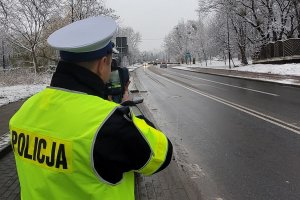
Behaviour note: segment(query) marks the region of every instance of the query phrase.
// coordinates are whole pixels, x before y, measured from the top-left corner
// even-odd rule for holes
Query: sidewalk
[[[9,120],[12,116],[22,104],[25,101],[23,100],[20,101],[16,102],[0,107],[0,160],[3,155],[5,155],[9,150],[10,152],[9,139],[9,130],[8,126]]]
[[[155,175],[148,177],[138,175],[136,178],[136,200],[201,200],[201,192],[195,185],[188,173],[176,160],[174,156],[169,167]],[[14,161],[13,154],[9,145],[8,135],[2,135],[8,132],[8,120],[23,102],[21,101],[4,106],[0,107],[0,184],[0,200],[13,199],[19,199],[19,185]],[[253,79],[261,81],[278,82],[281,84],[287,79],[292,79],[295,84],[288,84],[295,86],[300,86],[300,76],[282,76],[269,74],[257,73],[218,69],[190,68],[187,70],[210,74],[214,74],[224,76],[232,76],[240,78]],[[145,90],[140,84],[138,79],[133,75],[132,85],[129,90],[144,92]],[[155,122],[148,108],[141,104],[139,107],[143,112],[151,121]],[[134,95],[139,95],[138,93],[134,93]]]
[[[16,170],[13,152],[9,150],[5,155],[0,157],[0,199],[3,200],[19,200],[20,198],[20,190],[19,183]]]

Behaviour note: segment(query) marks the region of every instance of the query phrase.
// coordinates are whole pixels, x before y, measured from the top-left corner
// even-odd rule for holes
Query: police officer
[[[10,122],[11,142],[14,152],[21,189],[21,199],[25,200],[60,199],[84,200],[88,199],[115,200],[123,199],[128,200],[134,200],[134,172],[146,175],[151,175],[162,170],[169,164],[172,154],[172,145],[166,136],[154,127],[148,120],[136,117],[129,107],[123,106],[108,100],[105,90],[105,83],[109,80],[111,69],[112,54],[113,50],[111,40],[117,28],[115,21],[109,17],[99,16],[78,21],[68,25],[54,32],[48,39],[48,44],[59,51],[61,59],[52,78],[51,85],[42,91],[28,99],[12,118]]]

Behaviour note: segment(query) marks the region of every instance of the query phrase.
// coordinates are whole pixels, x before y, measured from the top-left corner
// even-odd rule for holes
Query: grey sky
[[[197,19],[197,15],[196,10],[198,6],[198,0],[106,0],[106,5],[116,11],[116,14],[120,16],[122,25],[132,27],[136,31],[141,33],[142,37],[142,41],[140,46],[140,50],[145,51],[143,50],[149,51],[147,50],[159,49],[162,47],[163,39],[179,21],[184,20],[190,20]]]

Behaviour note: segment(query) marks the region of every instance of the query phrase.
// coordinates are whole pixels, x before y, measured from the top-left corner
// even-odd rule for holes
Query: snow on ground
[[[129,66],[127,67],[129,71],[130,72],[131,72],[138,68],[142,66],[142,64],[135,64],[131,66]]]
[[[247,71],[252,72],[267,73],[285,75],[300,76],[300,64],[297,64],[294,63],[290,64],[279,65],[265,64],[260,64],[245,66],[235,68],[232,70]]]
[[[287,75],[300,76],[300,63],[292,63],[290,64],[277,65],[275,64],[252,64],[245,66],[241,66],[230,69],[232,70],[245,71],[263,73],[267,73],[283,75]],[[197,67],[204,68],[227,69],[229,70],[228,63],[229,62],[225,63],[228,64],[226,66],[224,61],[211,60],[213,61],[208,61],[208,65],[206,66],[205,62],[189,65],[182,65],[175,68],[178,68],[183,69],[188,67],[191,68],[199,68]],[[234,60],[235,65],[240,65],[240,61]]]
[[[4,86],[0,86],[0,106],[26,98],[44,89],[48,85],[44,84],[38,84],[36,85],[26,85]],[[246,66],[236,67],[230,70],[237,70],[255,72],[268,73],[285,75],[289,75],[300,76],[300,64],[290,64],[280,65],[260,64],[255,65],[250,65]],[[208,65],[207,68],[211,68],[228,69],[228,66],[226,66],[224,61],[212,60],[214,61],[208,61]],[[186,69],[192,67],[199,67],[204,68],[206,63],[198,63],[194,65],[182,65],[175,68]],[[127,68],[132,71],[139,67],[143,65],[134,65]],[[293,80],[282,80],[279,82],[286,83],[293,83]],[[239,64],[236,60],[234,64]]]
[[[46,87],[48,85],[17,85],[13,86],[8,86],[0,87],[0,106],[26,98],[40,91]]]
[[[26,85],[22,84],[24,85],[5,86],[1,86],[0,84],[0,106],[4,105],[29,97],[45,88],[48,85],[44,84],[38,84]],[[141,64],[137,64],[129,67],[128,66],[129,71],[133,71],[139,67],[143,66]],[[47,80],[43,81],[46,82],[50,82]]]

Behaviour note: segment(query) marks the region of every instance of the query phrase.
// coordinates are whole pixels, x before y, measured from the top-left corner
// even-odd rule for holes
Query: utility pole
[[[116,37],[116,47],[119,52],[119,57],[121,65],[123,61],[124,59],[125,61],[124,57],[127,56],[128,56],[128,50],[127,37]]]
[[[230,44],[230,40],[229,25],[229,20],[228,9],[227,12],[227,34],[228,38],[226,39],[228,39],[227,44],[228,42],[228,51],[229,65],[229,69],[231,69],[231,55]]]

